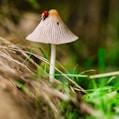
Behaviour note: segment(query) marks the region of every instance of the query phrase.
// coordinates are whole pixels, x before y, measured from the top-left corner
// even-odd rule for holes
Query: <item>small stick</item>
[[[119,71],[114,72],[106,73],[101,74],[91,75],[90,74],[89,79],[96,78],[100,78],[110,76],[114,76],[119,75]]]

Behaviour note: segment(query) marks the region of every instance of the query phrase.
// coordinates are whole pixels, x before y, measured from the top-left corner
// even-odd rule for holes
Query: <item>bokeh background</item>
[[[44,10],[48,10],[54,8],[58,10],[62,17],[65,22],[72,31],[79,36],[79,40],[73,43],[69,44],[61,45],[57,47],[57,61],[63,66],[70,72],[74,71],[77,73],[90,69],[95,69],[98,73],[118,70],[119,64],[119,1],[117,0],[62,0],[25,0],[0,0],[0,36],[8,39],[8,40],[17,44],[20,44],[28,46],[36,45],[43,48],[43,52],[47,53],[48,47],[43,44],[34,44],[29,42],[24,39],[30,33],[31,33],[40,21],[40,15]]]

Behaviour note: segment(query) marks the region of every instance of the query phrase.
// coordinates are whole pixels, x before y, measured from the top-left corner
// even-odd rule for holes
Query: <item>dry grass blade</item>
[[[71,97],[70,97],[66,94],[57,90],[52,86],[51,85],[47,79],[41,80],[39,81],[35,80],[36,73],[37,69],[39,66],[32,57],[30,59],[29,57],[31,54],[27,48],[24,48],[11,43],[12,42],[7,41],[6,39],[0,38],[0,84],[0,89],[3,90],[8,90],[9,94],[14,96],[16,102],[16,106],[18,106],[17,104],[18,102],[21,106],[22,104],[25,109],[25,113],[26,115],[28,114],[26,112],[30,113],[29,118],[30,119],[32,118],[33,119],[41,118],[48,119],[48,118],[51,114],[52,119],[54,116],[56,119],[57,115],[59,118],[63,116],[62,114],[61,116],[58,110],[58,105],[62,99],[62,101],[65,101],[69,102],[71,101]],[[43,57],[38,55],[34,53],[32,53],[33,56],[41,61],[45,62],[45,63],[49,64],[48,60]],[[34,111],[35,101],[37,97],[39,102],[41,106],[42,104],[41,108],[38,106]],[[55,87],[60,84],[61,84],[61,82],[55,81]],[[47,110],[44,111],[44,105]],[[57,70],[61,73],[63,73],[58,70],[56,67],[56,71]],[[49,108],[50,106],[51,110],[49,112]],[[69,79],[67,76],[66,78],[70,81]],[[79,90],[81,89],[81,92],[82,90],[79,86]],[[39,110],[38,108],[40,108],[40,113]],[[28,60],[29,58],[29,62],[28,64]],[[75,84],[74,82],[71,83]],[[30,109],[28,108],[29,106],[30,108]],[[12,110],[12,105],[11,108]],[[0,117],[3,118],[5,117]]]
[[[115,71],[117,72],[112,72],[100,74],[92,75],[89,76],[89,79],[98,78],[106,77],[111,76],[115,76],[119,75],[119,71]]]
[[[26,65],[25,64],[26,60],[27,62],[27,59],[31,60],[30,61],[30,63],[31,63],[36,67],[38,68],[39,65],[35,62],[34,62],[32,58],[31,58],[29,59],[29,54],[30,56],[31,54],[31,52],[27,51],[28,50],[23,50],[17,46],[7,41],[5,40],[7,39],[0,38],[0,41],[4,42],[4,41],[6,42],[1,44],[6,44],[1,46],[0,45],[0,49],[6,50],[5,49],[11,52],[16,52],[16,51],[20,53],[21,53],[21,55],[25,57],[25,61],[23,58],[22,60],[23,60],[21,64],[19,61],[17,61],[10,57],[8,58],[14,61],[19,64],[23,65],[27,70],[29,70],[29,72],[33,74],[33,72],[28,69]],[[64,73],[62,72],[57,68],[55,67],[56,70],[60,73],[68,80],[72,83],[83,92],[86,93],[86,92],[83,88],[78,85],[71,79],[67,76],[62,74]],[[48,64],[49,65],[50,65],[47,59],[43,57],[36,54],[32,53],[32,56],[33,56],[42,61]]]

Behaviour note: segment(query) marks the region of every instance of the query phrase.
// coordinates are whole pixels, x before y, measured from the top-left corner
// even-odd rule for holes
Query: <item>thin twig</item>
[[[91,75],[90,74],[89,79],[100,78],[104,77],[115,76],[119,75],[119,71],[115,71],[117,72],[112,72],[100,74]]]

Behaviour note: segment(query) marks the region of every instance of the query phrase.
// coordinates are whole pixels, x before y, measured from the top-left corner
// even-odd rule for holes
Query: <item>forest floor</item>
[[[79,75],[74,72],[67,73],[67,67],[65,68],[56,61],[56,69],[55,80],[53,83],[49,82],[49,61],[44,52],[39,46],[33,47],[30,43],[28,45],[25,40],[26,35],[29,34],[37,22],[39,22],[39,17],[37,14],[27,13],[22,14],[17,14],[18,11],[12,9],[15,13],[10,16],[6,11],[5,14],[0,16],[0,35],[5,37],[0,37],[0,119],[119,119],[119,92],[118,94],[119,86],[119,71],[100,74],[96,74],[96,70],[92,69],[87,70],[82,72],[79,71]],[[15,24],[10,20],[11,16],[14,18]],[[62,61],[66,58],[62,57]],[[103,63],[102,58],[100,63]]]

